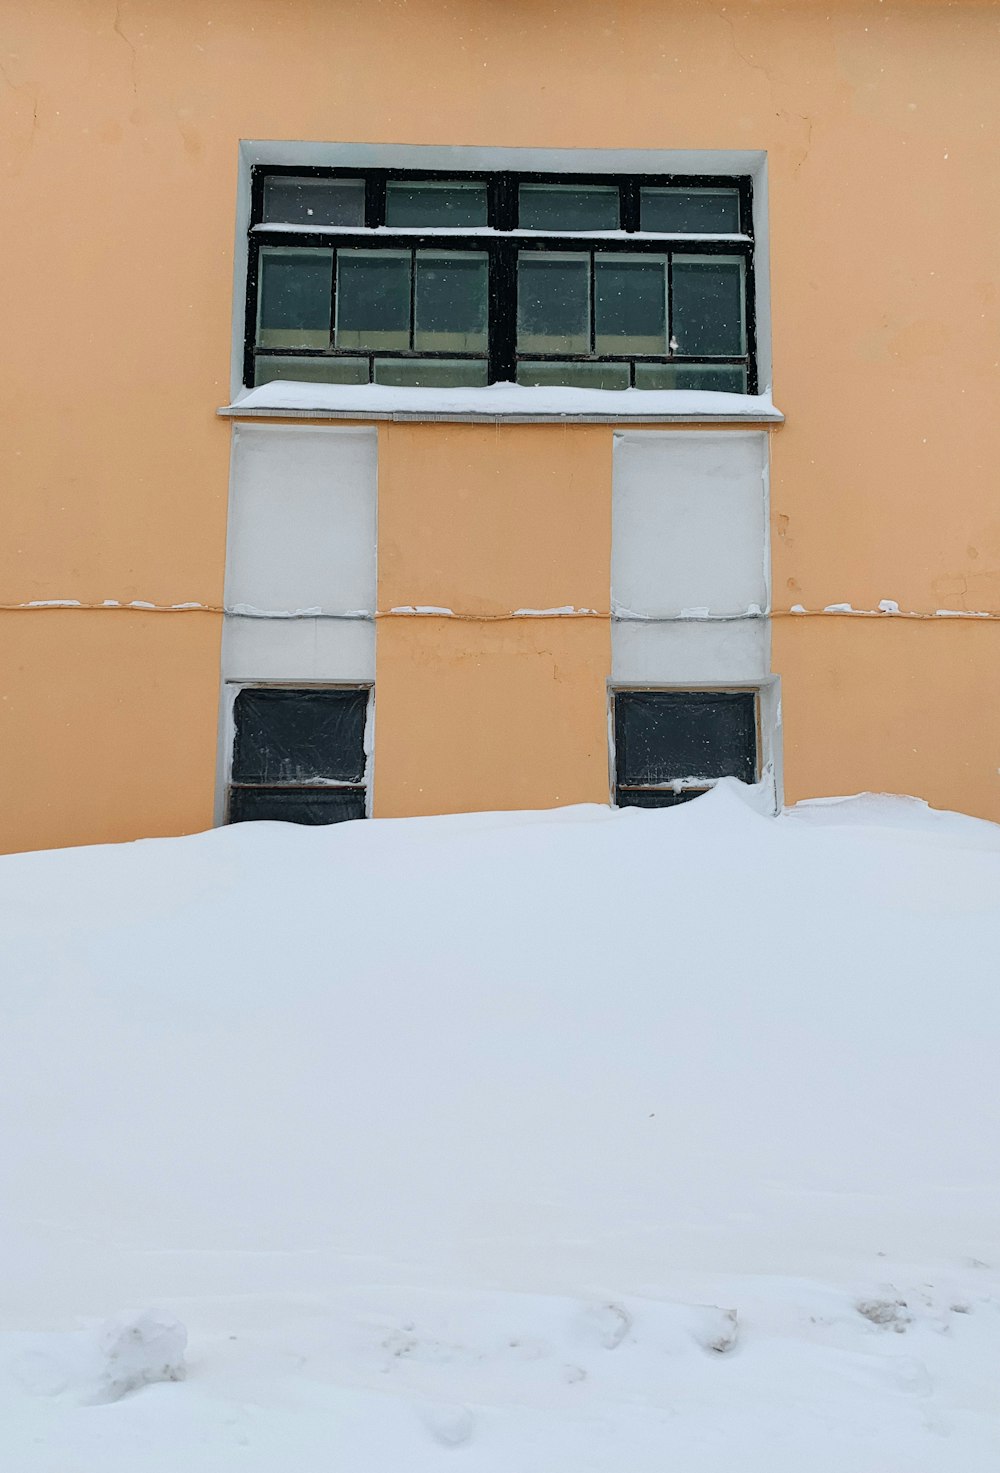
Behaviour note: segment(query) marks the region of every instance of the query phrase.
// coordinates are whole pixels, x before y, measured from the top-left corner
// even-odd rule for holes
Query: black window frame
[[[230,687],[232,698],[232,712],[227,751],[224,825],[245,821],[234,817],[234,793],[267,794],[293,793],[300,795],[340,793],[357,795],[361,799],[364,812],[356,817],[370,817],[370,760],[367,754],[367,745],[370,740],[374,700],[374,682],[370,680],[340,681],[284,680],[234,681]],[[341,691],[353,694],[365,692],[366,700],[362,740],[365,758],[362,776],[359,780],[322,779],[300,780],[242,780],[234,777],[238,737],[236,718],[236,702],[243,691],[266,691],[300,693]],[[335,821],[357,821],[352,819]]]
[[[489,262],[487,383],[516,382],[519,358],[532,362],[629,365],[629,386],[636,385],[636,363],[672,367],[746,367],[748,395],[758,393],[758,380],[753,215],[753,181],[750,175],[698,175],[363,168],[256,164],[251,170],[251,207],[248,241],[243,376],[245,386],[254,386],[260,251],[263,247],[411,250],[411,319],[416,250],[467,251],[486,254]],[[740,256],[744,262],[745,354],[725,356],[691,355],[568,354],[517,353],[517,260],[519,251],[591,253],[590,334],[594,344],[593,254],[645,254],[667,256],[668,350],[671,333],[672,277],[674,257],[715,255]],[[599,232],[517,233],[518,189],[521,184],[616,186],[619,191],[620,235]],[[265,180],[272,177],[363,180],[365,187],[365,227],[335,226],[290,229],[264,219]],[[386,187],[389,182],[483,183],[487,192],[487,225],[478,231],[445,233],[385,225]],[[740,231],[734,236],[664,235],[639,230],[640,193],[643,188],[738,189]],[[482,363],[482,353],[334,348],[336,258],[331,267],[331,341],[327,349],[261,347],[262,356],[324,360],[368,358],[368,382],[374,381],[375,360],[465,359]]]
[[[753,683],[741,684],[687,685],[650,683],[634,684],[620,683],[609,687],[610,774],[612,805],[616,807],[669,807],[692,800],[710,790],[721,778],[710,777],[705,773],[678,773],[674,778],[658,783],[621,780],[621,755],[619,751],[617,704],[620,697],[643,694],[712,697],[751,696],[753,701],[754,739],[753,768],[753,783],[760,783],[763,769],[762,687]],[[696,785],[686,786],[693,779],[701,779]],[[628,795],[624,803],[619,801],[620,794]]]

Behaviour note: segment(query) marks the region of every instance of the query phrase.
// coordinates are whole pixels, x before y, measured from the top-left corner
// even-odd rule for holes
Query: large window
[[[703,389],[756,393],[751,179],[747,177],[599,176],[422,173],[257,167],[253,172],[244,371],[248,385],[283,379],[315,382],[476,387],[495,382],[619,389]]]
[[[371,694],[370,687],[246,687],[236,693],[234,708],[234,736],[227,813],[228,823],[265,819],[317,826],[366,816],[366,768],[365,735]]]
[[[759,778],[758,737],[758,693],[753,690],[698,691],[637,689],[615,691],[613,698],[615,753],[615,801],[617,806],[662,807],[685,802],[702,794],[721,777],[732,776],[751,784]]]

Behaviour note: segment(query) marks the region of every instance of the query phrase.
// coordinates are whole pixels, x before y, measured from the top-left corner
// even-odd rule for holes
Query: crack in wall
[[[32,107],[30,129],[27,135],[25,146],[26,153],[32,148],[39,126],[39,103],[38,94],[32,91],[30,82],[15,83],[4,63],[0,63],[0,76],[14,94],[27,93],[31,96]]]
[[[748,70],[755,72],[762,76],[767,84],[774,115],[787,124],[791,124],[793,119],[798,119],[805,127],[805,141],[801,146],[801,155],[793,170],[793,175],[797,175],[811,151],[813,134],[813,118],[809,115],[791,112],[779,106],[776,94],[776,83],[770,71],[763,65],[751,59],[742,48],[737,38],[735,23],[723,7],[715,13],[728,29],[733,52]]]
[[[765,67],[751,60],[741,48],[737,40],[735,24],[731,17],[726,13],[726,7],[723,6],[717,13],[729,30],[733,51],[748,69],[758,72],[764,77],[773,95],[774,84],[773,79]]]
[[[137,73],[137,52],[134,44],[125,32],[122,26],[122,7],[121,0],[116,0],[113,24],[112,29],[126,45],[130,53],[130,70],[131,88],[134,96],[138,98]]]

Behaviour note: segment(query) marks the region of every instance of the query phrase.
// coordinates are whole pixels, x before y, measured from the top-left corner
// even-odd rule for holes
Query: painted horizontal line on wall
[[[884,620],[939,620],[1000,621],[1000,611],[979,611],[940,609],[932,611],[901,610],[897,608],[857,609],[845,604],[810,610],[802,606],[719,615],[699,611],[663,616],[581,608],[524,609],[492,614],[479,614],[432,606],[400,606],[388,610],[331,612],[318,609],[273,610],[195,602],[163,604],[137,600],[125,603],[116,601],[94,602],[52,599],[0,604],[0,612],[63,611],[166,613],[206,613],[233,618],[276,620],[305,619],[362,622],[395,618],[444,618],[472,622],[499,622],[531,618],[550,619],[555,618],[598,619],[617,623],[672,624],[747,622],[781,618],[839,617]]]

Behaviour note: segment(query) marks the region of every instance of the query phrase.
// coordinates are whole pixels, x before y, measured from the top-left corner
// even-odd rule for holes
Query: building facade
[[[991,186],[1000,120],[995,74],[1000,10],[992,4],[674,5],[490,5],[468,0],[338,4],[63,0],[49,7],[8,6],[1,42],[7,266],[0,619],[0,846],[7,850],[188,832],[235,819],[281,817],[303,822],[606,801],[647,806],[683,801],[726,772],[759,783],[770,802],[865,789],[899,791],[1000,820],[1000,416],[1000,198]]]

